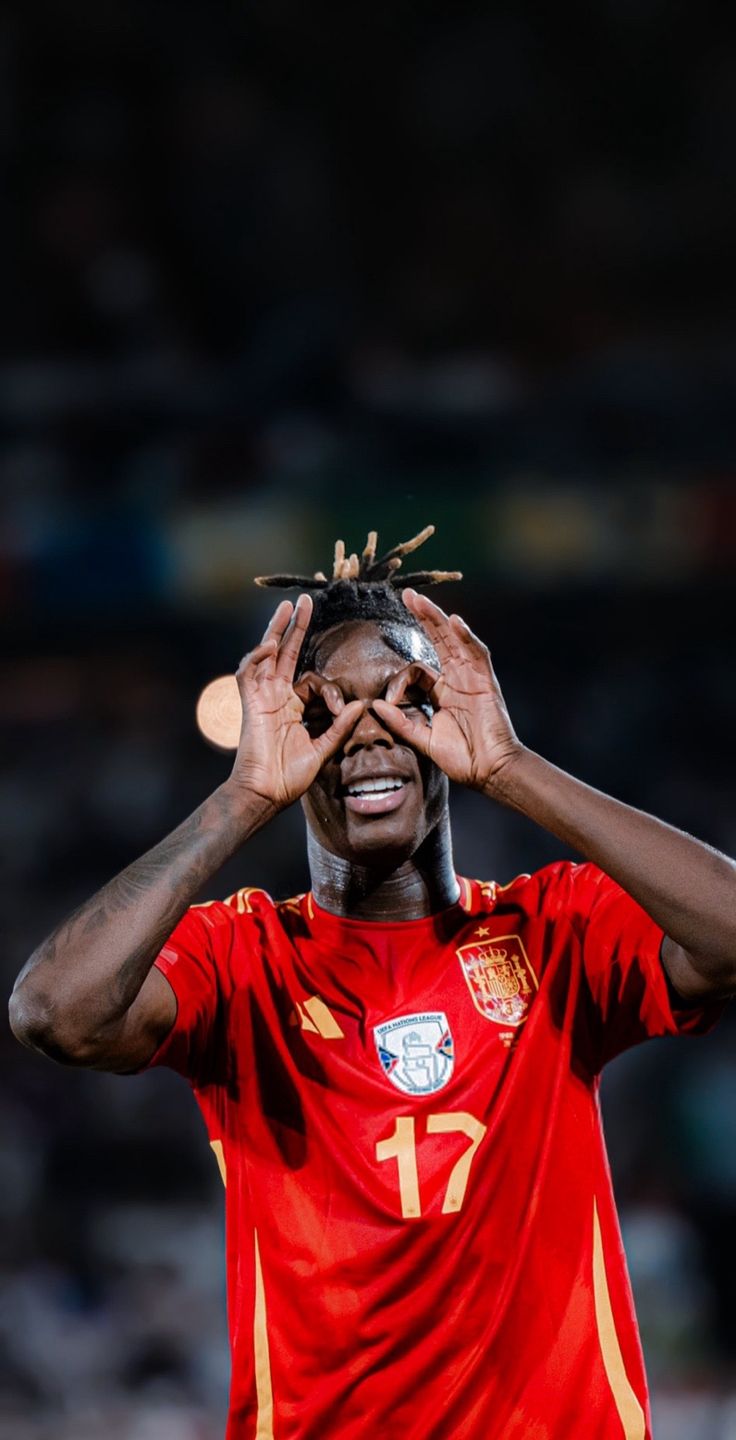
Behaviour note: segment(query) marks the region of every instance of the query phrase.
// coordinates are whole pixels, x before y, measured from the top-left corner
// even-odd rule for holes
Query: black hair
[[[434,525],[429,525],[410,540],[396,545],[376,560],[377,532],[371,530],[361,557],[354,553],[346,557],[344,541],[336,541],[332,580],[320,571],[311,577],[285,574],[257,577],[255,583],[261,586],[308,589],[313,592],[314,607],[297,666],[297,674],[313,667],[320,641],[325,632],[345,623],[364,621],[376,623],[388,645],[408,661],[417,658],[405,634],[409,629],[423,636],[427,658],[437,665],[437,657],[420,624],[402,602],[400,592],[409,586],[420,587],[462,579],[461,572],[427,571],[399,574],[403,557],[417,548],[434,533]]]

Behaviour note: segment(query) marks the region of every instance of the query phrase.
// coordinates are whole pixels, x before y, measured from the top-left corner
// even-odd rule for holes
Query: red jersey
[[[505,886],[462,880],[460,903],[430,918],[394,923],[341,919],[319,908],[311,895],[277,904],[263,891],[247,890],[187,911],[155,962],[178,996],[177,1022],[151,1063],[170,1065],[191,1081],[226,1183],[227,1272],[232,1371],[228,1440],[450,1440],[643,1440],[651,1434],[644,1369],[599,1116],[598,1079],[605,1060],[649,1036],[701,1030],[709,1019],[704,1011],[673,1011],[660,958],[661,930],[621,888],[591,864],[560,862]]]

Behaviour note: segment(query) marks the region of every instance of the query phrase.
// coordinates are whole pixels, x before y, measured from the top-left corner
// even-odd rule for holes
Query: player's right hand
[[[351,731],[364,707],[359,700],[346,704],[337,686],[322,685],[320,697],[335,719],[321,734],[310,734],[302,723],[306,702],[294,689],[295,668],[312,612],[312,601],[308,595],[300,596],[295,606],[285,600],[279,604],[259,645],[242,659],[236,674],[242,705],[241,733],[230,782],[250,797],[257,797],[269,808],[280,810],[300,797],[311,785],[325,761],[336,752]]]

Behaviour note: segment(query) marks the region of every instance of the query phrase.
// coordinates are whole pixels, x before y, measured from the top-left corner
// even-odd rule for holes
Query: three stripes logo
[[[318,995],[314,995],[301,1002],[297,1001],[289,1022],[294,1026],[299,1025],[302,1030],[320,1035],[324,1039],[332,1040],[344,1038],[344,1033],[336,1019],[323,1000]]]

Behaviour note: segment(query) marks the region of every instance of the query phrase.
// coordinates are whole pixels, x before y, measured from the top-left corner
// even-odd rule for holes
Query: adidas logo
[[[339,1039],[344,1038],[344,1033],[337,1021],[325,1003],[320,997],[314,995],[301,1002],[297,1001],[295,1008],[290,1018],[290,1022],[292,1026],[300,1025],[302,1030],[311,1032],[319,1035],[325,1039]]]

